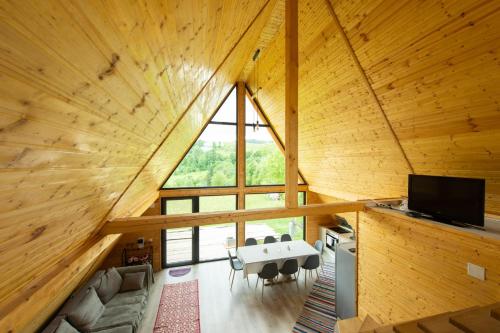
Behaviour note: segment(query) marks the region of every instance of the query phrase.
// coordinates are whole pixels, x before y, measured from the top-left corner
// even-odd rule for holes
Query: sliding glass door
[[[212,225],[197,227],[192,227],[172,229],[167,229],[162,231],[162,249],[163,267],[169,267],[185,265],[201,262],[218,260],[227,258],[227,251],[236,247],[237,241],[237,230],[236,223],[225,223],[223,224]],[[222,196],[209,196],[174,198],[162,198],[162,213],[167,215],[178,214],[235,210],[236,208],[236,195],[226,195]]]

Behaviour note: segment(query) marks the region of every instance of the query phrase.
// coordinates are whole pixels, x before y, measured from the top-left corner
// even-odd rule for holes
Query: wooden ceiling
[[[91,237],[108,217],[142,213],[140,209],[151,204],[161,183],[234,82],[253,53],[254,47],[274,5],[274,0],[220,1],[211,0],[173,1],[3,1],[0,5],[0,146],[0,192],[2,205],[0,209],[0,302],[32,280],[45,274],[58,261]]]
[[[108,218],[137,215],[153,202],[161,185],[235,81],[245,78],[254,92],[259,77],[259,102],[282,138],[284,127],[284,33],[282,0],[84,1],[2,1],[0,5],[0,158],[0,303],[52,269],[56,262],[91,238]],[[499,93],[500,3],[496,1],[381,1],[300,1],[299,165],[311,189],[323,194],[346,199],[392,197],[406,194],[406,176],[411,172],[487,178],[487,210],[500,214],[500,120]],[[253,67],[250,59],[257,47],[262,50],[258,67]]]
[[[300,52],[299,107],[299,166],[313,191],[345,199],[383,198],[406,195],[407,173],[415,173],[487,178],[487,211],[499,214],[500,209],[500,63],[498,56],[500,45],[500,3],[496,1],[323,1],[300,2],[299,48]],[[284,138],[284,26],[281,20],[276,35],[262,52],[257,69],[246,76],[253,91],[260,85],[259,101],[280,135]]]

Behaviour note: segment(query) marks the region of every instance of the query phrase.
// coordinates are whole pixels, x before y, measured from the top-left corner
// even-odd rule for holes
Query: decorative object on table
[[[324,271],[319,274],[319,277],[313,286],[311,292],[305,302],[303,312],[302,312],[292,330],[293,333],[299,333],[308,332],[313,333],[317,332],[328,333],[333,333],[336,322],[337,315],[335,310],[336,306],[335,299],[335,273],[334,264],[330,262],[324,262]]]
[[[137,248],[141,249],[144,248],[144,237],[141,237],[137,239]]]
[[[190,281],[172,284],[165,284],[161,297],[153,333],[171,333],[175,332],[192,333],[200,333],[200,317],[199,310],[198,279]]]
[[[122,265],[127,266],[147,264],[151,264],[152,266],[153,260],[153,249],[152,242],[149,241],[144,244],[142,248],[138,248],[138,243],[127,243],[122,251]]]
[[[170,269],[168,272],[170,276],[175,277],[179,277],[183,276],[187,274],[191,271],[191,267],[181,267],[183,268],[178,268]]]

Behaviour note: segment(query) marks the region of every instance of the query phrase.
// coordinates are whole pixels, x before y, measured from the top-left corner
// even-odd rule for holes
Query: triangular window
[[[194,144],[178,166],[168,179],[162,188],[216,187],[225,186],[236,186],[236,140],[237,136],[236,113],[236,89],[233,89],[221,106],[215,115],[205,128]]]
[[[237,91],[234,87],[231,92],[204,129],[200,135],[163,186],[164,189],[175,188],[224,187],[235,187],[237,182]],[[283,150],[280,142],[263,113],[247,93],[245,97],[245,116],[246,186],[271,185],[284,185],[285,173],[285,163]],[[303,179],[299,176],[299,184],[304,184]]]

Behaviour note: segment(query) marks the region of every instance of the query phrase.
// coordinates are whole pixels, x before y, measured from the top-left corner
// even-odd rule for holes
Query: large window
[[[206,261],[227,257],[228,253],[227,252],[228,250],[236,247],[237,239],[236,223],[226,223],[199,227],[199,261]],[[222,196],[205,196],[199,198],[199,211],[202,212],[227,211],[236,209],[236,195],[226,195]]]
[[[289,218],[271,219],[255,221],[249,221],[245,223],[245,238],[256,238],[260,244],[265,237],[271,235],[279,239],[282,234],[290,234],[294,240],[304,239],[304,217],[295,217],[293,218]],[[265,194],[247,194],[245,197],[245,209],[251,209],[266,208],[285,207],[285,202],[284,193],[267,193]],[[305,205],[305,192],[299,192],[299,205]]]
[[[228,250],[236,247],[237,241],[237,230],[236,223],[225,223],[220,224],[196,227],[170,229],[164,230],[163,257],[165,267],[188,264],[219,259],[226,258],[228,254]],[[225,211],[236,209],[236,195],[225,195],[221,196],[198,196],[186,198],[163,198],[163,212],[168,215],[202,212]]]
[[[236,138],[237,134],[236,117],[236,88],[230,94],[194,144],[162,188],[216,187],[236,186]]]

